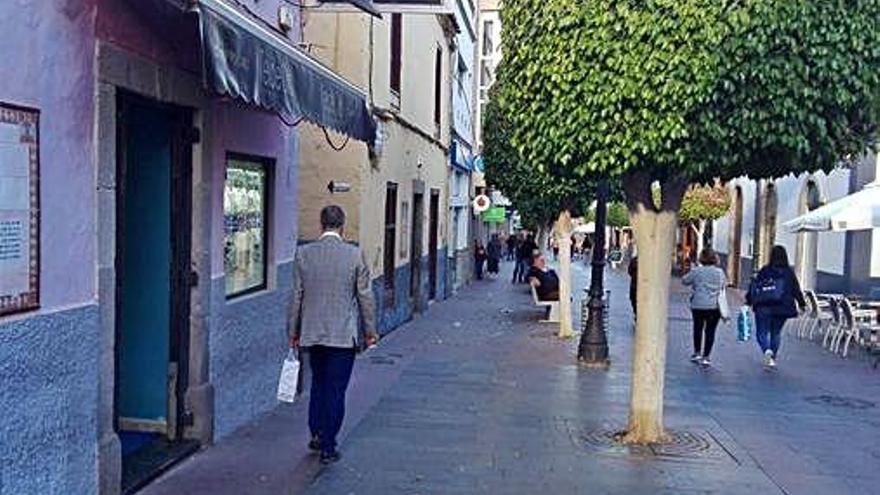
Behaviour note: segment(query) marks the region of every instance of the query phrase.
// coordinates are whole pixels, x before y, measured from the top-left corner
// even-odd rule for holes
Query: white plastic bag
[[[731,315],[727,298],[726,288],[722,287],[718,295],[718,306],[721,318],[726,322],[726,321],[730,320]]]
[[[289,403],[294,402],[296,395],[301,364],[297,357],[295,349],[291,348],[283,363],[277,391],[277,397],[279,401]]]

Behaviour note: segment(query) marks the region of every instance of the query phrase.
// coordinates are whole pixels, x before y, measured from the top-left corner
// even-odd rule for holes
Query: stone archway
[[[817,275],[818,253],[818,234],[814,232],[806,232],[798,234],[795,261],[795,270],[801,285],[805,289],[815,289]],[[799,215],[804,214],[821,206],[821,192],[816,181],[810,177],[802,189],[799,201]]]

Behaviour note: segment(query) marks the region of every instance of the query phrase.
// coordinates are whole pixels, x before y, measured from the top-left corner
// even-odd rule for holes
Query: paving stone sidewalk
[[[856,357],[845,360],[825,352],[818,344],[785,337],[778,372],[763,371],[755,343],[737,344],[732,326],[720,328],[711,368],[704,369],[687,362],[690,351],[690,317],[685,293],[677,284],[671,297],[666,396],[666,423],[677,442],[661,447],[628,448],[614,444],[609,437],[625,424],[629,394],[632,319],[627,296],[627,277],[610,271],[606,283],[612,291],[610,341],[612,365],[608,371],[585,370],[575,365],[576,340],[561,341],[554,336],[555,327],[542,324],[524,286],[510,284],[508,278],[478,282],[448,301],[432,305],[426,314],[395,331],[376,348],[358,359],[350,392],[339,463],[324,469],[306,451],[305,398],[292,406],[284,406],[192,458],[141,492],[145,494],[488,494],[581,493],[880,494],[880,373],[872,369],[868,359]],[[575,287],[585,288],[590,273],[583,264],[575,264]]]

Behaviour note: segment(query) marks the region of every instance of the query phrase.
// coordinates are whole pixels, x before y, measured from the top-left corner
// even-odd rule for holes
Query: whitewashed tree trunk
[[[637,183],[627,185],[627,199],[638,248],[637,306],[638,313],[633,351],[633,366],[630,411],[627,429],[622,441],[628,443],[657,443],[666,440],[663,420],[668,307],[669,292],[673,254],[678,223],[677,212],[687,184],[680,180],[664,184],[663,199],[659,207],[655,206],[651,197],[649,176],[626,178]]]
[[[559,246],[559,277],[560,281],[559,294],[560,324],[558,336],[561,338],[570,338],[573,334],[573,328],[571,302],[571,216],[569,210],[564,210],[560,214],[556,224],[557,245]]]
[[[704,250],[705,246],[704,238],[705,236],[706,224],[707,224],[706,220],[700,219],[695,222],[696,223],[691,223],[691,227],[692,227],[696,235],[697,239],[697,256]]]

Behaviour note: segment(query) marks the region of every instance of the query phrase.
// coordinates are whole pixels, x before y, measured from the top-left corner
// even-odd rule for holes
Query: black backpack
[[[752,282],[749,288],[749,295],[752,304],[756,306],[780,304],[784,299],[786,291],[786,278],[783,272],[773,269],[768,270],[761,270],[758,275]]]

